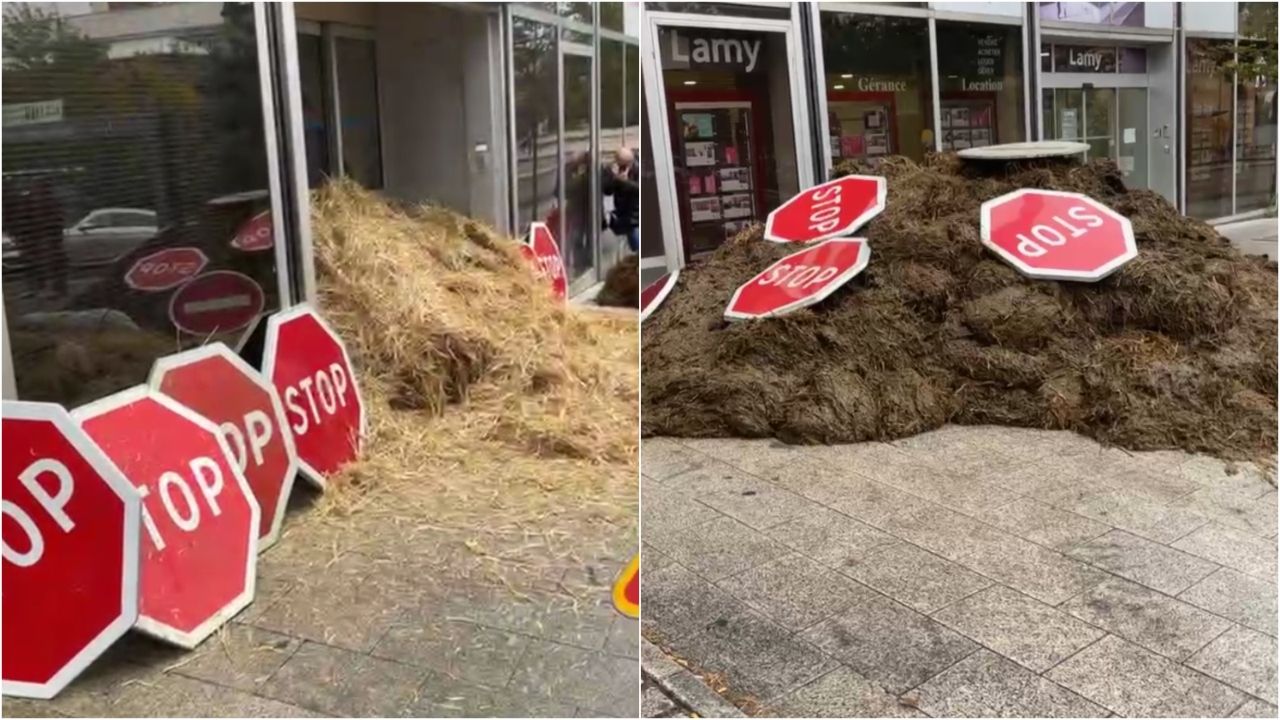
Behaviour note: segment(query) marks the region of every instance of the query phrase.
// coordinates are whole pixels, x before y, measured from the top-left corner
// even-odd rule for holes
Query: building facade
[[[639,5],[633,2],[453,3],[31,3],[5,3],[3,68],[4,396],[77,405],[144,381],[154,358],[215,339],[234,344],[254,315],[312,298],[316,292],[309,219],[309,191],[330,177],[345,176],[399,201],[438,203],[519,236],[534,221],[548,222],[560,240],[573,294],[589,291],[627,251],[625,240],[602,228],[612,200],[601,195],[601,172],[619,148],[639,149]]]
[[[798,191],[824,179],[840,161],[901,154],[919,160],[928,152],[1038,139],[1071,139],[1089,144],[1086,156],[1114,159],[1129,187],[1157,191],[1187,215],[1217,223],[1275,214],[1276,162],[1276,77],[1238,77],[1228,61],[1276,19],[1275,3],[1139,2],[901,2],[881,3],[647,2],[643,21],[644,149],[642,271],[645,282],[712,249]]]

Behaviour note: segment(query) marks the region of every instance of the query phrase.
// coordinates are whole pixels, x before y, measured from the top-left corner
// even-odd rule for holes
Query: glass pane
[[[626,79],[624,99],[626,110],[625,118],[626,130],[626,142],[629,147],[636,148],[640,145],[640,99],[639,81],[640,71],[639,46],[632,44],[626,44]]]
[[[625,49],[623,43],[601,38],[600,43],[601,60],[600,81],[600,161],[602,166],[600,215],[603,228],[600,234],[601,268],[614,264],[625,251],[630,230],[637,223],[638,199],[635,187],[634,154],[623,155],[628,162],[620,165],[616,162],[620,151],[626,147],[625,106],[628,102],[633,105],[638,102],[638,97],[626,95]]]
[[[564,207],[561,216],[560,244],[570,284],[589,273],[594,265],[594,239],[596,234],[592,213],[593,201],[592,181],[598,171],[591,141],[592,70],[593,58],[565,53],[563,58],[564,86]]]
[[[1042,92],[1042,106],[1041,115],[1044,139],[1059,139],[1059,130],[1055,111],[1054,98],[1055,91],[1051,89],[1044,89]]]
[[[1084,90],[1085,108],[1085,118],[1084,135],[1087,140],[1098,140],[1100,151],[1090,150],[1089,159],[1115,157],[1115,131],[1116,123],[1115,88],[1089,88]]]
[[[558,55],[555,27],[515,16],[512,20],[515,80],[514,84],[517,176],[517,232],[525,233],[530,223],[536,221],[547,222],[554,228],[559,227],[554,215],[557,205],[559,119],[557,65]]]
[[[798,171],[785,37],[779,33],[662,27],[659,39],[667,106],[670,111],[676,187],[686,257],[712,250],[750,223],[763,222],[770,211],[799,191]]]
[[[959,149],[984,144],[1016,142],[1024,140],[1023,76],[1020,27],[942,21],[936,23],[941,106],[942,150]]]
[[[1188,38],[1187,45],[1186,113],[1186,215],[1202,219],[1222,217],[1232,214],[1231,182],[1232,142],[1233,138],[1231,74],[1221,71],[1222,60],[1231,56],[1233,42]]]
[[[1253,77],[1241,77],[1237,86],[1236,175],[1236,196],[1235,213],[1241,213],[1271,207],[1276,200],[1277,147],[1276,143],[1277,121],[1277,78],[1258,75]],[[1274,5],[1272,17],[1274,23]]]
[[[154,358],[213,340],[234,343],[256,309],[270,310],[278,306],[274,252],[239,250],[231,241],[252,217],[270,208],[253,7],[247,3],[188,4],[177,14],[170,3],[120,7],[114,3],[6,3],[4,10],[3,294],[19,396],[75,406],[145,381]],[[182,281],[201,283],[199,262],[174,265],[140,261],[169,248],[195,249],[209,259],[202,272],[225,271],[222,297],[243,313],[175,296]],[[199,257],[188,250],[175,260]]]
[[[602,2],[598,4],[599,21],[602,28],[623,32],[625,31],[625,4],[622,2]]]
[[[381,165],[375,46],[373,40],[339,37],[335,41],[337,53],[337,66],[342,137],[343,166],[347,175],[366,187],[376,189],[382,187],[382,169]]]
[[[634,96],[629,97],[625,94],[626,83],[624,43],[607,39],[600,39],[600,60],[601,64],[600,79],[600,129],[599,133],[601,148],[600,153],[602,164],[611,162],[617,149],[625,145],[625,116],[627,102],[636,103]]]
[[[1148,188],[1148,153],[1149,135],[1147,113],[1147,90],[1143,88],[1120,88],[1119,93],[1119,130],[1117,164],[1122,173],[1126,186],[1130,188]]]
[[[640,254],[642,258],[661,257],[665,254],[664,231],[660,215],[656,176],[654,170],[654,163],[651,136],[647,136],[645,142],[641,143],[640,164],[641,181],[640,185],[641,199],[640,207],[641,225],[645,229],[640,238]],[[648,134],[655,126],[651,123],[646,99],[648,93],[641,87],[641,111],[643,119],[642,129]],[[666,271],[665,266],[641,270],[641,285],[646,284],[654,280]],[[669,257],[668,262],[674,261]]]
[[[563,17],[575,21],[590,25],[594,20],[593,11],[595,3],[589,2],[559,2],[559,14]]]
[[[316,35],[300,34],[298,38],[299,63],[304,132],[309,186],[313,188],[319,186],[325,179],[333,174],[330,162],[326,105],[326,92],[322,38]]]
[[[933,151],[932,90],[930,79],[928,25],[926,20],[825,12],[821,14],[831,152],[834,164],[846,159],[867,159],[899,154],[921,161],[926,151]]]

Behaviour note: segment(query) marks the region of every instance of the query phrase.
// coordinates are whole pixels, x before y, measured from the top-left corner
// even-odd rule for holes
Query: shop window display
[[[280,305],[270,226],[267,162],[253,7],[247,3],[185,4],[180,14],[161,3],[122,8],[117,4],[6,3],[4,13],[3,293],[18,394],[21,398],[77,405],[145,381],[154,359],[190,346],[220,340],[234,343],[255,314]],[[188,302],[184,289],[216,272],[213,290],[226,293],[221,303]]]
[[[1276,200],[1277,148],[1277,77],[1266,70],[1274,70],[1275,47],[1266,48],[1256,43],[1242,41],[1237,49],[1242,69],[1237,78],[1236,93],[1236,122],[1235,213],[1244,213],[1274,207]],[[1276,7],[1273,3],[1270,7],[1270,19],[1274,28]],[[1254,17],[1266,14],[1266,9],[1255,9]],[[1271,55],[1271,64],[1264,60],[1268,51]],[[1242,21],[1242,33],[1246,26]]]
[[[515,79],[515,138],[517,209],[517,227],[521,233],[534,221],[555,223],[554,211],[558,202],[558,148],[559,128],[557,46],[556,27],[520,17],[512,19]]]
[[[917,19],[823,12],[822,27],[830,150],[833,164],[848,159],[868,159],[899,154],[918,160],[934,148],[927,20]]]
[[[1232,214],[1232,151],[1233,138],[1232,95],[1233,90],[1232,75],[1221,68],[1222,55],[1231,53],[1232,41],[1188,38],[1187,49],[1185,166],[1186,215],[1202,219],[1220,218]]]
[[[1024,84],[1020,27],[939,21],[936,25],[940,91],[941,149],[945,151],[1025,140]]]

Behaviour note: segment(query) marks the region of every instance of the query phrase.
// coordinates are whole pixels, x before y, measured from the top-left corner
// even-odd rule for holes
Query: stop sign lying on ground
[[[86,435],[63,408],[52,404],[4,401],[3,406],[2,598],[3,608],[3,694],[47,699],[54,696],[136,622],[139,569],[140,498],[119,470]]]
[[[314,484],[323,489],[328,477],[358,458],[366,425],[365,409],[349,356],[340,338],[315,310],[305,303],[268,317],[264,345],[262,373],[276,389],[284,405],[286,420],[293,434],[301,471]]]
[[[279,396],[266,379],[223,343],[215,343],[156,360],[149,381],[151,387],[180,402],[219,426],[260,507],[259,552],[274,544],[278,538],[297,468],[297,455]]]
[[[725,318],[731,320],[761,318],[780,315],[820,302],[866,267],[870,256],[870,247],[864,239],[834,238],[782,258],[736,290],[725,311]]]
[[[796,195],[768,214],[764,238],[777,242],[810,242],[850,235],[884,209],[886,201],[886,182],[883,177],[852,175],[832,180],[808,189]]]
[[[648,285],[641,291],[640,298],[641,313],[640,318],[643,323],[664,301],[676,285],[679,275],[678,269],[664,275],[654,282]]]
[[[138,259],[125,274],[125,282],[130,288],[150,292],[159,292],[173,288],[196,276],[208,264],[208,258],[200,249],[192,247],[179,247],[161,250]]]
[[[532,260],[539,274],[550,282],[554,295],[561,300],[567,296],[567,279],[559,248],[552,232],[545,223],[532,222],[526,245],[533,253],[522,251],[526,258]]]
[[[193,648],[253,600],[260,509],[222,434],[212,422],[164,395],[139,385],[77,409],[73,414],[85,431],[115,463],[142,496],[142,541],[138,630],[185,648]]]
[[[238,330],[247,326],[261,313],[265,305],[265,297],[261,286],[251,278],[241,273],[230,271],[213,271],[195,278],[175,292],[170,299],[169,316],[175,327],[189,334],[203,336]]]
[[[1022,189],[985,202],[981,207],[981,238],[983,243],[1024,275],[1035,278],[1092,282],[1104,278],[1137,255],[1135,239],[1130,221],[1087,195],[1049,190]]]

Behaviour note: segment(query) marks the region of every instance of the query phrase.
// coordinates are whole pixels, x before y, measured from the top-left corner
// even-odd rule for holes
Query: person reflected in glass
[[[602,190],[604,195],[613,197],[614,210],[609,219],[609,230],[615,234],[626,237],[631,252],[638,252],[639,198],[639,172],[634,153],[631,149],[624,147],[617,150],[614,163],[608,167],[602,185]]]

